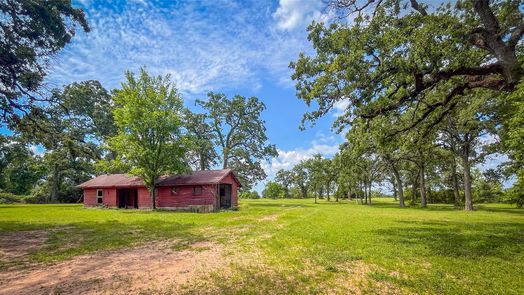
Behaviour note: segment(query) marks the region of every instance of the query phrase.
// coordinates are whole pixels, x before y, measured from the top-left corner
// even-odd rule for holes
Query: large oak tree
[[[434,126],[444,119],[470,89],[481,88],[507,93],[514,91],[523,74],[523,53],[521,40],[524,33],[524,11],[522,1],[514,0],[489,1],[485,0],[458,0],[455,5],[447,4],[431,9],[426,5],[413,0],[386,0],[376,1],[336,0],[330,2],[336,11],[352,18],[352,22],[340,22],[329,25],[314,23],[309,27],[309,37],[316,53],[312,56],[301,54],[299,59],[291,64],[299,98],[310,104],[316,101],[318,109],[305,115],[304,120],[314,120],[325,114],[339,101],[349,101],[345,115],[340,117],[337,124],[346,125],[356,117],[373,118],[388,113],[414,107],[418,110],[410,124],[392,131],[397,132],[412,128],[422,122],[430,119],[430,114],[437,113],[431,117]],[[436,92],[443,95],[431,95]]]
[[[273,157],[278,155],[275,146],[267,143],[268,139],[266,133],[265,122],[261,117],[262,110],[265,110],[265,105],[255,97],[251,97],[247,98],[239,95],[229,98],[223,94],[208,93],[208,100],[197,100],[197,102],[206,112],[207,120],[214,135],[214,141],[219,150],[218,151],[222,168],[230,168],[234,170],[242,183],[244,188],[248,189],[257,182],[266,178],[266,174],[260,162],[264,160],[268,161]]]
[[[0,1],[0,120],[5,123],[9,122],[12,117],[17,117],[29,113],[32,109],[41,107],[42,102],[53,102],[53,97],[46,94],[38,93],[42,85],[47,72],[47,66],[49,59],[68,44],[75,34],[75,27],[79,26],[86,32],[90,32],[83,10],[72,7],[71,0],[35,1],[21,0]]]

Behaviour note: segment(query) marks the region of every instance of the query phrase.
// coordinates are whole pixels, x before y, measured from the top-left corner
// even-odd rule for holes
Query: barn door
[[[221,184],[220,187],[220,204],[221,208],[230,208],[231,206],[231,199],[232,185],[230,184]]]
[[[119,208],[126,208],[127,202],[127,190],[125,189],[117,189],[117,193],[118,205]]]

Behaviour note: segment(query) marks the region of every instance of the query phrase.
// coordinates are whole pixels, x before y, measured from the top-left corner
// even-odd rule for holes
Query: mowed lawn
[[[310,200],[240,200],[240,210],[206,214],[125,210],[85,209],[80,205],[0,205],[0,235],[13,235],[15,231],[46,230],[45,242],[17,260],[0,257],[0,271],[5,272],[34,263],[53,264],[72,259],[81,254],[131,247],[157,240],[172,240],[171,248],[183,250],[193,243],[207,241],[223,245],[233,259],[226,265],[228,272],[215,271],[202,275],[202,279],[224,294],[322,294],[326,293],[459,294],[524,294],[524,210],[501,204],[478,205],[476,212],[465,212],[446,205],[432,205],[427,209],[414,208],[400,209],[389,199],[375,200],[372,206],[357,205],[347,200],[339,203],[322,200],[317,205]],[[198,282],[184,289],[189,293],[199,293]]]

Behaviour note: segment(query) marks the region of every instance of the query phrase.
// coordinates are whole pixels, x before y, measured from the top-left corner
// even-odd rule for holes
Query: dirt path
[[[192,244],[191,249],[179,251],[171,249],[174,242],[164,242],[152,243],[132,249],[126,249],[115,251],[109,251],[81,256],[50,266],[43,265],[35,266],[29,269],[15,270],[0,272],[0,294],[143,294],[175,292],[183,285],[204,272],[212,271],[223,261],[222,246],[208,242]]]

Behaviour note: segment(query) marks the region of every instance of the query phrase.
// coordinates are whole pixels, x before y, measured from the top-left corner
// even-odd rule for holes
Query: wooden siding
[[[193,185],[183,185],[177,186],[177,194],[172,194],[172,186],[161,186],[157,188],[157,197],[156,202],[158,208],[173,209],[181,209],[188,208],[192,206],[203,206],[212,210],[220,208],[218,193],[218,184],[207,184],[199,185],[197,184]],[[117,189],[136,188],[138,193],[138,208],[152,208],[152,202],[150,194],[146,187],[129,186],[130,187],[107,188],[103,188],[103,205],[110,207],[118,207]],[[228,173],[220,182],[220,184],[231,184],[231,208],[238,208],[238,184],[232,173]],[[84,204],[86,207],[97,206],[97,188],[84,188]],[[199,186],[203,189],[200,195],[193,195],[193,186]],[[132,201],[128,205],[132,207]]]
[[[231,207],[234,208],[238,208],[238,187],[237,183],[234,179],[231,173],[230,173],[219,183],[224,184],[230,184],[232,185],[231,200]]]
[[[152,201],[151,196],[147,188],[143,187],[139,187],[138,190],[138,207],[141,208],[152,208]]]
[[[109,207],[118,207],[117,196],[117,188],[103,188],[103,201],[102,205]],[[151,198],[148,190],[144,187],[138,187],[138,208],[151,208]],[[85,188],[84,191],[84,206],[88,207],[101,205],[97,203],[97,188]]]
[[[191,205],[212,205],[216,208],[216,185],[201,185],[202,191],[200,195],[193,195],[193,189],[194,185],[185,185],[183,186],[177,186],[177,194],[172,194],[172,187],[162,187],[158,188],[157,207],[162,208],[162,207],[173,208],[183,208],[187,207]]]
[[[85,206],[96,206],[97,204],[97,189],[84,189],[83,194],[83,201]]]

